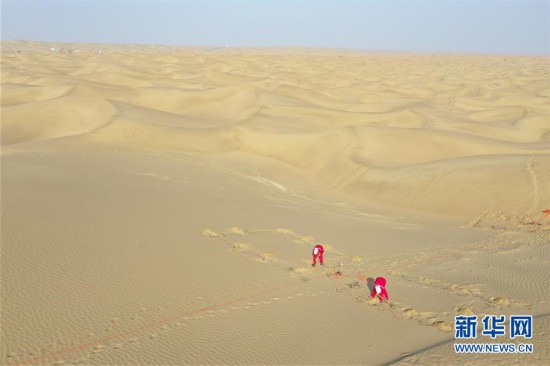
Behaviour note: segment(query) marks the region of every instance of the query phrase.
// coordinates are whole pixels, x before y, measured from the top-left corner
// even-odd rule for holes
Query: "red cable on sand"
[[[541,219],[537,221],[533,221],[532,224],[535,225],[541,225],[541,223],[546,217],[550,216],[550,209],[548,209],[541,212],[544,213],[544,214]]]
[[[51,352],[44,355],[34,357],[30,359],[18,363],[19,366],[28,365],[34,362],[68,353],[98,345],[102,343],[106,343],[110,341],[128,336],[142,331],[146,329],[166,323],[182,317],[229,305],[238,302],[254,298],[274,291],[309,282],[302,279],[298,282],[293,282],[289,284],[273,288],[251,295],[227,302],[213,305],[198,309],[175,315],[168,318],[162,319],[122,333],[112,335],[98,340],[75,346],[71,348],[63,350]],[[323,273],[323,274],[312,278],[311,280],[320,278],[327,275]]]

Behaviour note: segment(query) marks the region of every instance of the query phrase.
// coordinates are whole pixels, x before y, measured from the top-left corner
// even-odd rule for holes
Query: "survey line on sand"
[[[210,310],[230,305],[239,302],[247,300],[279,290],[300,284],[303,284],[319,278],[326,277],[325,273],[309,279],[304,279],[285,285],[272,288],[258,293],[233,300],[224,303],[216,304],[179,314],[154,322],[149,323],[137,328],[133,329],[117,334],[112,335],[98,340],[79,345],[63,350],[52,352],[26,360],[16,364],[16,365],[21,366],[28,365],[41,360],[54,357],[95,346],[117,339],[121,338],[164,324],[182,317]]]

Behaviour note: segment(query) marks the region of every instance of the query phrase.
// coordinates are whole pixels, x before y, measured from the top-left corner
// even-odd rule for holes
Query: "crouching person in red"
[[[313,261],[312,266],[315,266],[317,258],[319,258],[319,261],[322,266],[323,264],[323,257],[324,249],[322,245],[321,244],[317,244],[314,248],[312,253],[313,257]]]
[[[371,298],[376,296],[379,300],[380,302],[384,301],[389,302],[389,296],[385,288],[386,283],[386,279],[382,277],[377,277],[374,283],[374,287],[371,294]]]

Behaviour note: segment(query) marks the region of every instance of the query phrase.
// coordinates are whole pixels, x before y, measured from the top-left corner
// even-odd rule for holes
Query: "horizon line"
[[[430,50],[413,50],[377,49],[327,46],[304,46],[300,45],[284,46],[279,45],[275,46],[232,46],[228,44],[223,45],[217,44],[194,45],[190,44],[175,44],[153,43],[140,43],[110,42],[106,43],[87,41],[50,41],[23,39],[0,39],[0,43],[11,42],[22,42],[42,44],[51,44],[55,43],[60,44],[95,45],[114,46],[129,46],[179,48],[203,48],[230,49],[298,49],[325,50],[338,50],[355,52],[360,53],[382,53],[413,54],[460,55],[512,56],[537,57],[550,57],[550,53],[517,53],[495,52],[471,51]]]

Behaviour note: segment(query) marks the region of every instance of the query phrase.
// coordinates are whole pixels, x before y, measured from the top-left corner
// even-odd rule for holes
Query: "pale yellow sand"
[[[550,363],[549,315],[550,311],[550,218],[532,226],[550,206],[550,99],[549,58],[458,55],[371,54],[338,50],[223,49],[2,42],[1,280],[2,304],[0,364],[388,364],[546,364]],[[453,323],[456,314],[534,314],[533,355],[455,355]],[[367,278],[386,276],[392,305],[371,302]],[[321,241],[326,247],[326,267],[310,267],[312,245]]]

